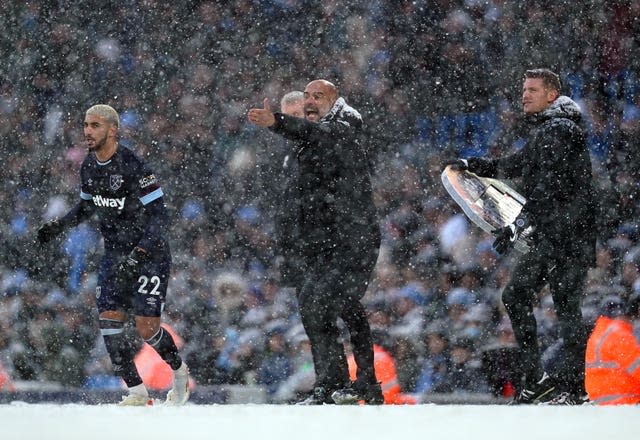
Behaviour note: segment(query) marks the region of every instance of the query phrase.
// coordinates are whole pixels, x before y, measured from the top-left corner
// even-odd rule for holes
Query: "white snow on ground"
[[[601,407],[591,406],[558,407],[540,406],[454,405],[374,406],[329,406],[307,407],[283,405],[189,405],[175,408],[159,406],[136,408],[123,408],[112,405],[89,406],[73,404],[63,405],[14,403],[0,406],[0,440],[102,440],[159,440],[163,439],[180,440],[210,439],[215,440],[265,440],[269,439],[324,440],[358,439],[410,440],[537,440],[640,439],[640,406]]]

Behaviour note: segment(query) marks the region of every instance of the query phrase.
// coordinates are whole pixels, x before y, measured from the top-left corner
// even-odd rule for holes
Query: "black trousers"
[[[541,355],[537,335],[537,323],[533,311],[535,297],[545,285],[549,285],[559,326],[559,335],[563,339],[564,357],[556,380],[561,390],[584,395],[585,350],[588,335],[582,317],[581,302],[586,274],[591,262],[581,256],[567,257],[551,256],[552,253],[538,253],[534,249],[522,256],[513,271],[511,280],[503,291],[502,299],[512,324],[515,337],[521,352],[521,362],[525,377],[525,384],[531,385],[542,377]]]
[[[374,358],[372,338],[365,308],[360,301],[365,293],[377,260],[378,248],[356,255],[347,251],[336,251],[311,260],[307,259],[305,278],[298,296],[299,308],[303,325],[310,341],[316,377],[315,386],[324,388],[331,391],[348,386],[350,382],[347,362],[344,347],[338,325],[338,318],[342,318],[348,330],[357,368],[357,381],[365,383],[375,383]]]

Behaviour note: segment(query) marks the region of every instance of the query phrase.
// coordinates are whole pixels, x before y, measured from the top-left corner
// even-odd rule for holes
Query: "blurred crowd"
[[[96,103],[110,104],[121,113],[120,144],[145,157],[159,175],[173,219],[171,238],[174,263],[165,319],[186,342],[182,349],[197,384],[257,384],[265,387],[272,401],[287,401],[312,386],[313,374],[308,343],[297,314],[295,292],[280,283],[281,258],[274,249],[273,205],[283,192],[279,185],[284,144],[246,122],[246,111],[268,97],[275,109],[281,95],[322,77],[334,82],[349,104],[361,111],[368,128],[372,151],[376,153],[375,195],[383,238],[380,259],[365,301],[377,344],[394,357],[400,383],[405,393],[474,392],[508,396],[513,390],[513,333],[500,301],[500,292],[509,276],[513,256],[500,256],[491,250],[492,237],[470,223],[442,188],[440,177],[443,160],[457,156],[501,154],[522,147],[519,100],[522,74],[526,68],[549,67],[560,74],[566,91],[583,108],[596,179],[604,202],[596,266],[590,271],[584,294],[584,319],[593,323],[600,299],[611,294],[627,299],[640,291],[640,232],[638,228],[640,125],[640,0],[574,2],[478,0],[325,0],[249,0],[165,2],[150,0],[123,0],[98,6],[85,0],[35,1],[0,4],[0,163],[0,364],[13,380],[57,381],[67,386],[105,386],[111,369],[99,335],[94,302],[96,262],[102,249],[94,223],[84,224],[44,249],[35,243],[35,229],[44,221],[62,214],[78,200],[80,165],[86,154],[81,127],[85,109]],[[557,331],[548,293],[542,291],[535,311],[544,348],[555,346]]]

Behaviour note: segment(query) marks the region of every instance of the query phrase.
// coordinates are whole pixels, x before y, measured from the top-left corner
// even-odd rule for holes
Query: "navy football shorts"
[[[164,308],[169,277],[170,277],[171,260],[169,252],[159,255],[155,253],[154,258],[141,264],[138,278],[129,285],[121,285],[116,276],[117,265],[125,255],[118,253],[108,252],[101,258],[98,274],[96,293],[96,302],[99,314],[105,311],[121,311],[132,312],[135,316],[154,317],[160,317]]]

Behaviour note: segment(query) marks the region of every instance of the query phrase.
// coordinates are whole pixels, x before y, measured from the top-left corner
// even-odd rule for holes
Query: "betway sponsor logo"
[[[124,207],[126,197],[118,198],[109,198],[103,197],[99,195],[94,195],[92,199],[95,205],[99,207],[105,207],[116,208],[121,211]]]

